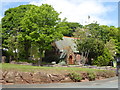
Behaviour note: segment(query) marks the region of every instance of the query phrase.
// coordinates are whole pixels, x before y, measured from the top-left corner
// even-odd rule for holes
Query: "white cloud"
[[[39,0],[41,1],[33,1],[29,3],[32,4],[37,5],[39,6],[46,3],[52,5],[55,9],[56,11],[61,12],[63,13],[60,16],[62,19],[66,17],[68,21],[73,22],[78,22],[82,24],[88,24],[84,22],[87,21],[88,23],[88,16],[89,14],[91,18],[90,19],[89,23],[95,21],[96,21],[101,24],[106,25],[110,25],[114,23],[110,20],[107,20],[104,18],[108,12],[110,12],[115,9],[114,8],[113,6],[104,6],[102,1],[101,3],[101,0],[83,0],[85,1],[81,0],[41,0],[43,1]]]
[[[1,0],[1,2],[32,2],[33,0]],[[120,0],[95,0],[95,1],[99,1],[99,2],[119,2]],[[79,2],[80,1],[80,2],[85,0],[73,0]],[[34,1],[38,1],[38,0],[34,0]],[[72,1],[72,0],[69,0],[69,1]],[[86,0],[85,1],[86,1]]]

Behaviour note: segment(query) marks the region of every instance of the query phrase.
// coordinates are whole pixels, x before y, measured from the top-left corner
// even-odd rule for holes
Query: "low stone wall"
[[[79,65],[62,65],[56,64],[53,64],[49,65],[43,65],[41,66],[50,67],[74,67],[87,68],[97,69],[104,70],[114,70],[115,72],[116,68],[114,68],[111,66],[103,66],[101,67],[97,66],[93,66],[87,65],[89,66]],[[17,62],[13,61],[9,63],[14,64],[25,65],[36,66],[38,65],[36,64],[34,64],[26,62]]]
[[[111,66],[101,66],[103,67],[96,66],[92,66],[88,65],[90,66],[86,66],[74,65],[64,65],[64,66],[56,64],[57,65],[45,65],[43,66],[50,67],[73,67],[86,68],[96,69],[105,70],[111,70],[115,71],[117,69]]]
[[[28,65],[32,66],[33,64],[32,63],[24,62],[19,62],[11,61],[10,64],[15,64],[24,65]]]
[[[52,74],[48,73],[50,74],[39,72],[33,73],[29,72],[25,72],[13,71],[0,71],[1,74],[0,79],[0,83],[3,84],[35,84],[50,83],[59,83],[68,82],[72,82],[74,81],[70,78],[69,73],[67,74],[61,75],[63,74]],[[107,78],[115,76],[115,74],[111,74],[109,75],[106,73],[98,73],[98,76],[97,74],[95,80]],[[85,81],[89,81],[89,79],[87,77],[88,74],[86,73],[82,73],[83,79],[82,78],[81,82]]]

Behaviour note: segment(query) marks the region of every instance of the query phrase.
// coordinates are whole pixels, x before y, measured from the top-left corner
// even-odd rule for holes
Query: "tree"
[[[44,4],[39,7],[34,5],[22,5],[18,7],[9,9],[5,12],[5,16],[2,20],[3,24],[2,26],[3,30],[2,37],[3,35],[3,47],[7,49],[13,53],[16,60],[19,59],[26,59],[28,60],[30,56],[34,56],[38,59],[42,60],[42,58],[44,55],[45,50],[50,49],[51,47],[51,43],[55,41],[56,40],[62,39],[63,35],[63,34],[68,33],[70,29],[66,25],[66,21],[64,20],[62,21],[59,17],[59,13],[56,11],[54,9],[51,5],[45,4]],[[13,51],[16,51],[14,54]],[[36,49],[36,53],[35,51]],[[16,54],[17,52],[17,56]]]
[[[27,42],[30,41],[32,46],[34,45],[38,46],[37,49],[36,54],[37,52],[40,57],[38,58],[39,64],[42,59],[43,55],[45,51],[51,48],[51,43],[55,41],[56,40],[62,39],[64,33],[68,32],[69,30],[69,28],[65,25],[65,21],[61,21],[61,19],[59,17],[59,13],[55,11],[53,7],[52,6],[47,4],[44,4],[37,8],[34,8],[34,7],[29,10],[26,14],[21,22],[22,26],[20,27],[23,29],[24,33],[22,35],[25,33],[25,40],[26,38]],[[20,36],[19,38],[21,38]]]
[[[11,8],[5,11],[5,15],[2,19],[2,47],[6,49],[8,49],[9,52],[14,54],[11,55],[14,56],[15,59],[21,58],[25,58],[25,56],[27,60],[28,59],[28,55],[27,53],[29,49],[24,49],[25,45],[27,47],[29,43],[24,41],[22,38],[22,40],[18,39],[18,34],[19,34],[23,31],[20,26],[21,26],[21,23],[20,23],[24,16],[27,10],[28,10],[32,7],[38,7],[34,5],[20,5],[19,7]],[[13,51],[17,51],[15,50],[19,51],[14,53],[13,52]],[[19,57],[16,56],[16,54],[17,52],[17,54]]]
[[[94,38],[93,39],[92,34],[88,33],[91,32],[87,29],[81,28],[80,30],[80,28],[75,31],[77,32],[73,34],[76,36],[77,34],[78,37],[76,38],[78,38],[76,42],[77,46],[78,49],[82,56],[83,56],[88,59],[88,63],[91,64],[91,59],[95,59],[100,55],[103,53],[104,45],[103,41],[99,40],[100,39]]]
[[[117,55],[119,58],[120,54],[120,27],[116,28],[118,29],[117,35],[116,33],[117,38],[116,41],[117,39],[116,46],[118,47],[116,47],[118,51],[117,50]]]
[[[91,24],[85,26],[85,28],[89,29],[89,33],[91,34],[93,38],[96,38],[101,40],[105,42],[103,43],[105,43],[110,40],[109,29],[109,27],[105,25],[101,25],[101,27],[99,24],[95,23],[91,23]]]
[[[105,49],[106,47],[109,51],[110,55],[114,60],[115,52],[117,52],[116,46],[117,47],[115,44],[115,40],[114,39],[110,39],[105,45]]]
[[[71,36],[69,37],[74,36],[73,34],[77,28],[81,28],[83,26],[78,23],[74,22],[66,22],[66,26],[68,26],[70,30],[68,34],[63,34],[66,36]]]
[[[110,62],[114,60],[113,57],[110,52],[108,48],[104,48],[104,50],[102,54],[103,55],[98,56],[95,60],[92,61],[92,64],[100,66],[107,66]]]
[[[76,42],[78,50],[83,54],[81,55],[87,58],[88,58],[89,64],[91,64],[91,59],[95,59],[92,61],[93,63],[99,65],[97,64],[104,63],[100,65],[106,65],[111,61],[109,60],[113,60],[115,56],[115,52],[119,53],[118,52],[119,48],[118,36],[119,37],[118,33],[118,29],[113,26],[109,26],[111,27],[104,25],[100,25],[96,23],[92,23],[92,24],[87,25],[82,28],[77,28],[75,33],[73,34],[79,38]],[[100,61],[101,58],[101,63]]]

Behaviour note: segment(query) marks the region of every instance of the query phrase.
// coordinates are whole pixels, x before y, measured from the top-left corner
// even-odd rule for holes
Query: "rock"
[[[3,73],[1,69],[0,72],[0,80],[4,80],[3,79],[2,73]]]
[[[41,81],[39,73],[34,73],[33,76],[32,80],[34,84],[35,83],[41,83]]]
[[[20,72],[16,72],[15,75],[15,84],[26,84],[26,81],[23,80],[21,75]]]
[[[5,81],[4,80],[0,80],[0,83],[4,83]]]
[[[62,82],[60,83],[69,82],[74,82],[69,78],[71,77],[65,77],[65,79],[60,81]]]
[[[33,74],[33,78],[32,79],[33,83],[51,83],[52,82],[48,74],[40,72],[35,73]]]
[[[11,61],[10,64],[17,64],[16,61]]]
[[[21,77],[15,77],[15,84],[26,84],[26,80],[25,82]]]
[[[65,76],[61,75],[51,74],[49,74],[49,76],[53,83],[54,82],[58,82],[62,80],[64,80]]]
[[[43,73],[39,72],[41,83],[51,83],[52,82],[49,76],[50,75],[48,75],[45,73]]]
[[[7,83],[4,85],[13,85],[15,83]]]
[[[32,82],[32,78],[33,78],[31,73],[25,72],[21,73],[20,75],[22,79],[22,81],[26,81],[24,82],[31,84]]]
[[[5,76],[4,80],[8,83],[14,83],[15,79],[15,73],[10,71],[5,75]]]
[[[83,81],[82,79],[81,82],[88,82],[89,81],[86,77]]]
[[[5,78],[6,74],[7,76],[8,71],[4,71],[2,74],[3,78]]]
[[[50,62],[53,64],[56,64],[55,60],[54,62]]]

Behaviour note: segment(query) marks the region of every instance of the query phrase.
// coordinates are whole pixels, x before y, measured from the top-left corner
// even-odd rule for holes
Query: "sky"
[[[43,4],[47,4],[45,3],[52,5],[54,9],[58,12],[62,12],[59,17],[63,19],[66,18],[67,18],[67,21],[72,22],[77,22],[83,25],[90,24],[88,23],[93,23],[97,21],[98,24],[103,25],[116,26],[117,28],[118,24],[118,1],[120,0],[2,0],[1,5],[2,3],[1,10],[2,8],[2,13],[0,14],[0,18],[4,17],[4,13],[7,9],[16,7],[20,5],[33,4],[39,6]],[[88,16],[90,16],[89,20],[88,17]]]

